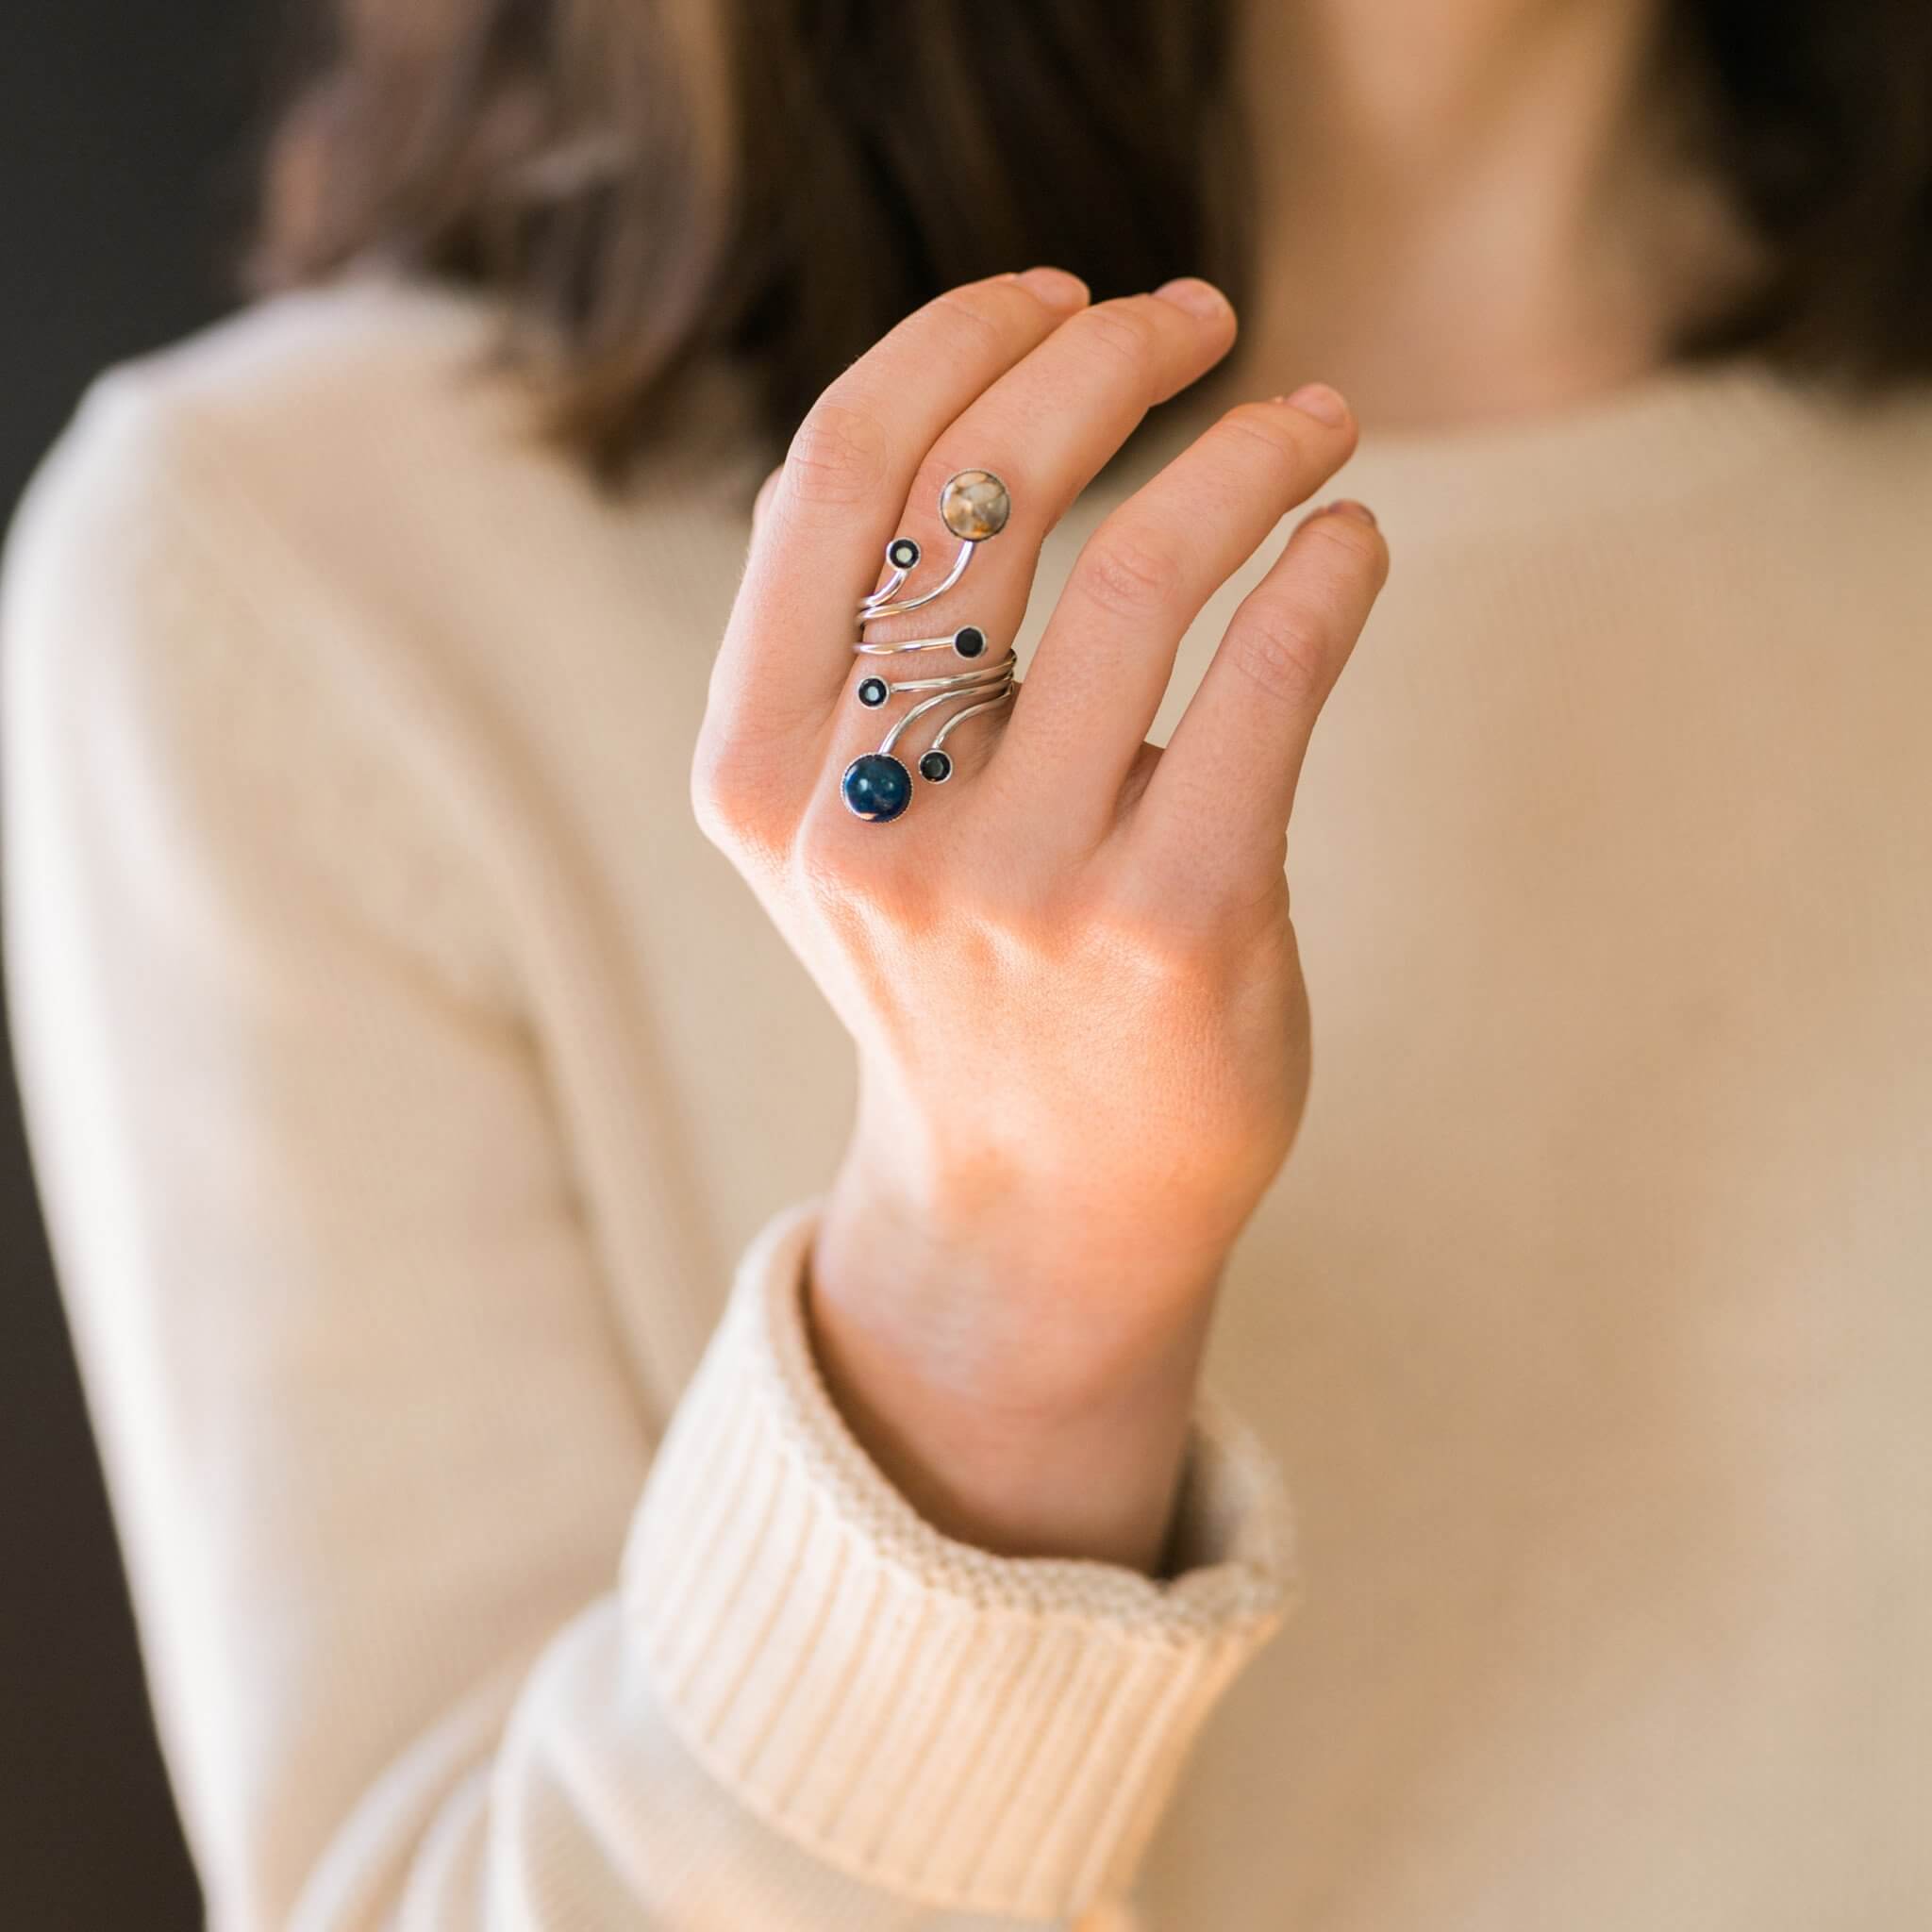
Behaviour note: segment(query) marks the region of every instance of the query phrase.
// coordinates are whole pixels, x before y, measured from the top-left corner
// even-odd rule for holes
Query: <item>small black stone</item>
[[[921,554],[917,541],[908,538],[900,538],[894,540],[889,547],[888,554],[889,560],[895,569],[910,569],[918,563]]]
[[[920,758],[919,771],[922,776],[931,783],[941,783],[951,775],[953,765],[950,756],[941,750],[929,750]]]
[[[876,708],[885,704],[890,694],[888,684],[884,679],[872,675],[862,680],[858,686],[857,692],[859,702],[869,708]]]
[[[961,658],[974,658],[985,651],[987,641],[984,631],[976,625],[968,625],[960,627],[954,635],[954,649]]]
[[[890,821],[902,814],[910,801],[912,791],[911,774],[897,758],[880,752],[861,755],[848,766],[841,779],[841,794],[848,808],[861,819],[873,822]]]

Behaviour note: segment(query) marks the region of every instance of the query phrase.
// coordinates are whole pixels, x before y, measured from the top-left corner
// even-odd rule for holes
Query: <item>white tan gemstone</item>
[[[946,482],[940,499],[940,513],[948,529],[964,541],[980,541],[996,534],[1006,525],[1010,510],[1010,497],[1003,481],[991,471],[976,469],[958,473]]]

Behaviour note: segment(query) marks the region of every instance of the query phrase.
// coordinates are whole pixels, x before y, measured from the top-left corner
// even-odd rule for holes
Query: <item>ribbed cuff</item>
[[[998,1557],[945,1537],[919,1516],[858,1447],[823,1387],[807,1337],[799,1290],[822,1203],[813,1199],[779,1212],[746,1248],[724,1317],[661,1442],[625,1554],[623,1586],[627,1624],[648,1658],[660,1706],[689,1749],[743,1806],[830,1863],[908,1899],[958,1909],[1048,1919],[1070,1916],[1125,1890],[1202,1721],[1238,1671],[1281,1624],[1295,1596],[1291,1513],[1275,1464],[1237,1416],[1205,1393],[1196,1411],[1174,1546],[1190,1567],[1164,1582],[1096,1560]]]

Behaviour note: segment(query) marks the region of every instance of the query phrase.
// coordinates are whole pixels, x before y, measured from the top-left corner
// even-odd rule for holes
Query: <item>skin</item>
[[[1207,380],[1232,399],[1318,373],[1347,393],[1365,423],[1380,429],[1426,427],[1557,409],[1638,378],[1662,362],[1684,324],[1737,298],[1763,268],[1710,177],[1689,162],[1690,92],[1667,81],[1663,0],[1254,0],[1237,14],[1257,188],[1258,288],[1243,312],[1239,345]]]
[[[1290,513],[1305,509],[1355,446],[1357,414],[1332,386],[1295,384],[1289,372],[1337,371],[1380,421],[1445,421],[1557,405],[1651,367],[1694,285],[1650,275],[1703,220],[1701,193],[1632,133],[1659,121],[1643,91],[1654,9],[1624,0],[1411,0],[1371,10],[1315,0],[1249,12],[1247,63],[1273,245],[1243,348],[1226,298],[1198,279],[1094,305],[1075,278],[1050,267],[954,288],[902,322],[821,396],[760,492],[745,571],[715,668],[691,776],[698,822],[744,874],[855,1040],[860,1105],[809,1258],[805,1308],[829,1393],[880,1470],[941,1531],[1002,1554],[1091,1557],[1161,1574],[1204,1345],[1229,1248],[1291,1152],[1308,1091],[1309,1016],[1285,878],[1286,834],[1305,750],[1390,565],[1372,514],[1353,504],[1305,514],[1235,618],[1165,750],[1145,743],[1182,636],[1208,598]],[[1012,521],[974,558],[972,615],[999,644],[1019,627],[1042,538],[1152,405],[1201,381],[1224,403],[1215,424],[1106,518],[1080,553],[1015,703],[952,734],[957,774],[888,827],[857,821],[839,799],[839,774],[878,739],[878,716],[852,703],[854,603],[877,581],[884,543],[900,531],[950,557],[934,505],[948,475],[984,464],[1012,486]],[[866,626],[874,642],[933,634],[951,602]],[[1467,297],[1472,259],[1491,268],[1496,314]]]

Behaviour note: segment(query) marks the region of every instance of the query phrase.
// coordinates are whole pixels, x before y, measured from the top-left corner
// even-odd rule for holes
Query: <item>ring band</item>
[[[856,641],[855,654],[877,657],[949,649],[970,668],[950,675],[894,678],[869,671],[855,688],[857,702],[868,708],[881,708],[897,693],[925,693],[891,726],[877,749],[861,755],[847,766],[841,782],[841,798],[856,816],[874,823],[894,820],[907,809],[913,793],[912,773],[893,751],[906,727],[934,709],[965,698],[970,702],[944,720],[917,761],[918,774],[930,783],[943,783],[953,773],[953,759],[943,748],[944,740],[960,722],[1005,704],[1013,694],[1016,657],[1010,645],[1002,657],[981,664],[991,641],[982,626],[968,623],[943,634],[889,644]],[[928,605],[960,580],[978,544],[998,534],[1009,519],[1010,495],[1004,482],[989,470],[972,469],[954,474],[940,491],[941,521],[961,544],[944,579],[921,593],[902,595],[907,579],[921,560],[921,546],[910,536],[895,536],[886,546],[887,579],[858,604],[859,629],[874,619],[903,614]]]

